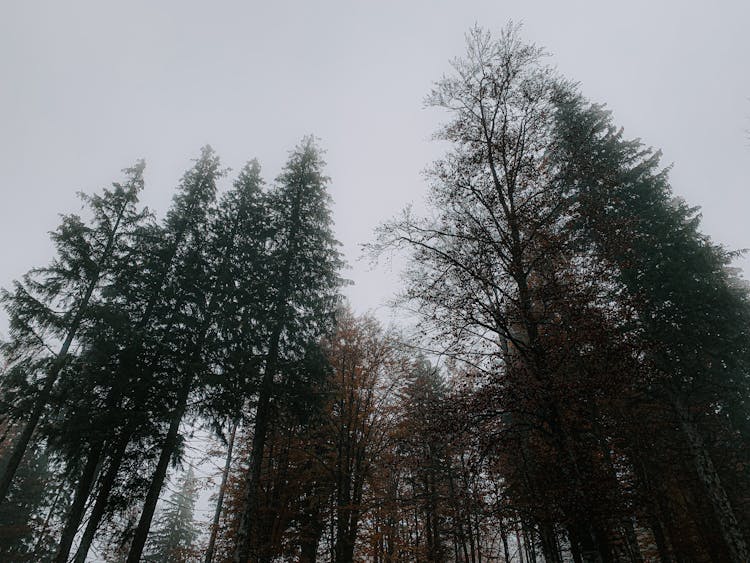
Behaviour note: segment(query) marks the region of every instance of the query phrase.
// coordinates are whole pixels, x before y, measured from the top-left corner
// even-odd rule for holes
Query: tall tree
[[[640,142],[624,140],[622,132],[613,125],[610,113],[574,93],[563,99],[558,117],[558,156],[563,182],[576,188],[582,211],[580,228],[597,247],[601,255],[617,266],[618,280],[631,297],[638,314],[635,330],[640,338],[645,368],[653,370],[650,393],[675,422],[676,439],[683,444],[688,470],[696,476],[712,509],[724,545],[726,560],[741,561],[748,559],[746,507],[738,505],[739,491],[728,489],[728,483],[735,482],[748,454],[748,369],[750,358],[750,304],[747,288],[729,267],[734,254],[713,243],[699,231],[699,214],[671,193],[666,170],[659,168],[659,153],[643,147]],[[721,457],[709,442],[734,442],[735,460],[722,471],[716,461]],[[717,441],[709,436],[727,436]]]
[[[217,258],[206,254],[209,223],[216,194],[216,182],[223,174],[218,157],[210,147],[205,147],[193,168],[185,174],[171,210],[167,215],[164,228],[168,251],[172,264],[161,288],[161,298],[156,301],[163,316],[154,320],[157,343],[156,358],[143,373],[147,391],[138,399],[153,408],[151,416],[165,415],[167,429],[129,552],[128,561],[139,562],[147,538],[151,522],[170,461],[177,452],[180,426],[186,411],[190,394],[197,382],[208,369],[205,347],[216,306],[216,275],[211,268],[211,260],[216,258],[218,270],[222,270],[227,260],[228,250],[224,250]],[[158,387],[152,383],[152,377],[158,377]]]
[[[174,490],[166,501],[166,505],[156,522],[156,526],[150,537],[149,543],[143,561],[158,563],[183,563],[195,554],[195,542],[198,536],[198,530],[194,520],[194,513],[198,490],[198,482],[191,466],[187,472],[180,480],[178,488]]]
[[[136,208],[139,193],[143,186],[144,163],[140,162],[125,171],[127,178],[125,182],[104,190],[101,195],[81,196],[92,215],[89,224],[76,215],[65,216],[62,223],[52,236],[58,255],[50,266],[33,270],[26,275],[23,282],[16,282],[13,292],[3,290],[2,301],[9,315],[11,340],[3,345],[10,377],[20,375],[26,392],[32,392],[33,400],[27,415],[10,414],[21,421],[23,427],[0,477],[0,503],[6,497],[13,478],[35,430],[47,407],[50,395],[61,371],[65,367],[69,352],[79,330],[86,321],[91,303],[102,280],[119,266],[118,258],[123,256],[122,233],[130,230],[142,220],[143,216]],[[33,365],[36,370],[29,373],[17,373]],[[56,352],[49,354],[56,341],[61,341]],[[5,393],[11,392],[6,380]]]
[[[301,358],[307,348],[329,330],[341,283],[338,273],[341,262],[338,243],[333,237],[329,205],[330,197],[325,189],[328,179],[324,176],[322,154],[309,136],[292,152],[286,165],[269,196],[269,205],[273,235],[268,276],[276,283],[269,296],[268,311],[262,322],[267,334],[264,350],[263,372],[258,391],[245,501],[240,521],[234,560],[243,563],[248,560],[265,561],[268,557],[258,552],[257,519],[260,475],[267,437],[271,423],[271,402],[277,394],[276,385],[284,362]]]
[[[331,456],[329,469],[333,478],[334,513],[330,516],[335,521],[334,562],[341,563],[354,560],[355,548],[361,522],[367,511],[367,486],[372,478],[378,456],[384,450],[388,428],[386,415],[393,385],[390,379],[400,372],[399,357],[392,344],[375,321],[368,317],[355,318],[349,310],[339,313],[337,329],[327,347],[327,353],[332,369],[332,396],[326,440],[335,448]]]
[[[161,469],[165,468],[178,443],[178,418],[182,420],[187,399],[179,380],[196,379],[192,385],[202,414],[213,417],[237,416],[245,388],[237,380],[245,371],[241,360],[258,345],[251,327],[256,321],[259,296],[253,280],[262,279],[262,252],[265,248],[266,223],[259,164],[253,160],[241,172],[233,188],[222,199],[216,211],[208,216],[203,205],[202,219],[175,226],[176,234],[149,237],[152,242],[144,250],[145,263],[135,262],[133,275],[124,279],[116,294],[127,303],[138,303],[133,313],[138,329],[132,336],[133,343],[128,349],[142,349],[144,376],[127,368],[136,360],[130,358],[117,369],[136,379],[129,392],[135,405],[153,405],[156,420],[168,420],[167,442],[161,442]],[[82,561],[107,507],[107,500],[113,487],[130,439],[139,440],[137,427],[150,418],[125,410],[123,416],[126,423],[113,443],[113,450],[75,561]],[[185,176],[181,190],[183,202],[176,201],[174,211],[189,198],[191,190],[213,186],[218,172],[218,160],[213,153],[204,151],[194,169]],[[185,241],[184,230],[189,228],[205,232],[205,240],[192,248],[204,254],[202,272],[180,271],[177,261],[181,256],[175,249]],[[179,297],[165,297],[168,284],[182,283],[188,290],[177,290]],[[175,387],[182,390],[176,410],[164,413],[164,407],[173,404]],[[165,369],[175,386],[164,387],[156,382],[170,379],[155,377]],[[175,341],[172,335],[176,326],[181,326],[181,340]],[[182,213],[192,212],[189,206],[182,205]],[[243,292],[237,289],[237,280],[242,280]],[[209,370],[205,367],[207,360],[215,367]],[[152,480],[152,488],[156,491],[157,481]],[[161,356],[162,364],[152,363]],[[165,241],[154,246],[153,240]],[[138,276],[139,270],[150,274]],[[178,274],[182,282],[174,280]]]
[[[544,50],[523,42],[512,24],[496,39],[478,28],[470,31],[466,56],[453,62],[454,72],[438,81],[427,102],[448,112],[450,119],[437,135],[453,147],[432,169],[431,216],[420,220],[408,212],[382,229],[380,244],[411,249],[406,299],[416,304],[424,328],[436,349],[471,366],[469,373],[495,390],[494,401],[484,413],[494,421],[493,440],[510,437],[503,475],[517,504],[524,507],[528,532],[538,538],[547,561],[560,562],[559,528],[567,530],[573,550],[592,560],[612,560],[614,538],[624,516],[619,510],[610,515],[601,509],[607,498],[613,507],[622,505],[617,464],[608,460],[611,447],[591,398],[596,385],[608,400],[619,395],[617,385],[604,385],[613,368],[599,359],[628,357],[612,331],[611,319],[627,311],[626,304],[616,311],[602,295],[617,283],[607,262],[598,259],[590,245],[584,244],[577,231],[578,195],[561,178],[556,158],[556,116],[565,92],[573,88],[544,63]],[[632,380],[626,377],[614,380],[622,387]],[[579,329],[587,318],[589,332]],[[598,332],[608,338],[593,338]]]

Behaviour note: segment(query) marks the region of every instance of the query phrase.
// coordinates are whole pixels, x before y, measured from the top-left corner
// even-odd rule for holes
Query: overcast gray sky
[[[360,243],[370,240],[374,227],[411,201],[419,202],[426,190],[420,172],[441,150],[428,139],[443,116],[421,104],[433,81],[448,70],[448,59],[463,54],[465,31],[476,22],[497,32],[509,19],[524,23],[524,37],[547,47],[562,74],[579,81],[588,98],[608,104],[627,134],[663,149],[665,163],[673,162],[672,181],[675,191],[704,210],[704,231],[733,248],[750,246],[750,224],[747,220],[750,149],[750,2],[632,1],[626,2],[330,1],[196,2],[190,1],[52,2],[6,0],[0,8],[0,197],[0,285],[6,287],[30,267],[45,263],[51,255],[47,232],[57,225],[58,213],[77,210],[76,190],[92,191],[120,177],[119,171],[141,157],[147,160],[147,188],[143,200],[161,214],[167,209],[176,182],[203,145],[209,142],[235,171],[249,158],[259,157],[269,181],[279,172],[288,151],[306,133],[318,135],[327,151],[337,234],[353,267],[347,274],[356,284],[347,291],[357,311],[377,308],[396,288],[396,276],[356,261]]]

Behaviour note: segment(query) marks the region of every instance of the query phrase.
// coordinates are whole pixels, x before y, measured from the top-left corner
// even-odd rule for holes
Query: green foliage
[[[667,171],[659,167],[659,153],[645,148],[637,141],[623,140],[621,131],[614,127],[610,114],[601,107],[589,104],[578,95],[571,94],[563,99],[558,112],[556,157],[560,164],[562,182],[575,192],[580,204],[579,226],[583,235],[597,246],[599,252],[616,267],[619,283],[626,289],[638,314],[636,325],[627,328],[637,331],[647,343],[654,366],[671,390],[703,404],[706,410],[723,412],[747,438],[750,389],[750,302],[746,285],[730,266],[735,254],[714,243],[699,231],[699,211],[673,195],[667,179]]]
[[[60,477],[53,471],[48,449],[36,449],[24,459],[18,470],[16,480],[11,488],[8,500],[0,505],[0,558],[5,561],[24,562],[47,560],[53,556],[57,541],[54,527],[61,514],[60,498],[66,491],[67,483],[58,484]]]
[[[199,534],[198,529],[194,521],[194,510],[199,488],[193,471],[191,467],[178,483],[178,487],[165,502],[165,506],[156,520],[154,529],[151,533],[144,561],[155,563],[183,563],[191,559],[195,552],[195,542]]]
[[[12,405],[6,416],[17,418],[29,410],[27,401],[36,399],[51,370],[62,370],[68,353],[65,341],[74,339],[93,327],[96,317],[94,313],[102,299],[102,293],[128,258],[134,234],[148,214],[137,209],[138,196],[143,187],[144,163],[125,170],[126,181],[94,195],[80,194],[88,216],[64,215],[61,224],[51,235],[57,253],[49,266],[32,269],[21,281],[15,281],[13,291],[3,290],[0,299],[9,316],[9,339],[0,350],[6,360],[4,392]],[[47,401],[49,397],[38,397],[39,401]]]

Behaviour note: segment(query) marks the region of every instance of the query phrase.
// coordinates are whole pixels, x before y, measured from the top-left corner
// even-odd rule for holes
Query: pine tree
[[[151,534],[143,561],[158,563],[185,563],[195,552],[195,542],[198,536],[198,529],[194,521],[194,511],[199,486],[193,470],[190,466],[188,471],[180,481],[178,487],[165,502],[166,506],[156,520],[154,529]]]
[[[89,224],[76,215],[63,216],[63,224],[51,235],[57,251],[57,257],[50,266],[33,270],[26,275],[23,282],[16,282],[13,292],[3,290],[2,301],[9,314],[11,340],[3,345],[3,352],[10,367],[5,374],[4,390],[10,403],[27,408],[28,416],[19,411],[8,413],[11,418],[22,421],[23,427],[0,479],[0,503],[5,498],[16,470],[46,409],[53,389],[68,360],[68,354],[81,327],[86,324],[92,302],[97,299],[97,290],[104,279],[117,269],[125,252],[123,234],[136,227],[144,217],[136,208],[138,195],[143,186],[143,162],[126,170],[127,180],[122,184],[115,184],[100,195],[81,197],[92,215]],[[50,356],[48,352],[56,341],[61,342],[57,352]]]
[[[214,379],[207,381],[205,392],[206,415],[220,421],[226,418],[236,419],[245,406],[245,401],[254,395],[257,388],[266,328],[264,324],[272,282],[270,278],[268,249],[271,235],[267,196],[262,190],[263,182],[258,161],[253,159],[243,167],[233,186],[222,198],[212,224],[211,252],[215,257],[214,289],[215,329],[214,340],[215,360],[219,367]]]
[[[739,479],[735,467],[743,467],[748,454],[747,411],[750,357],[750,301],[746,287],[729,268],[733,254],[714,244],[700,232],[698,211],[672,195],[665,170],[659,169],[659,153],[645,148],[637,141],[627,141],[613,124],[609,113],[599,106],[588,104],[580,95],[572,94],[564,99],[558,117],[558,159],[563,181],[577,192],[581,207],[580,227],[602,256],[616,265],[619,283],[626,289],[638,314],[633,332],[640,338],[645,369],[652,369],[650,392],[677,423],[672,433],[683,445],[687,470],[695,474],[712,509],[713,518],[724,544],[710,549],[725,549],[726,560],[743,561],[748,558],[746,515],[740,515],[739,490],[733,493],[726,485]],[[724,475],[717,463],[722,448],[712,450],[708,436],[718,436],[718,443],[732,444],[738,458],[725,466]]]
[[[244,563],[250,558],[265,561],[268,557],[257,552],[258,538],[257,519],[260,476],[266,441],[272,422],[271,403],[283,386],[283,369],[284,363],[303,359],[307,349],[329,330],[341,283],[338,273],[341,262],[338,245],[332,234],[329,200],[325,187],[328,180],[322,173],[323,163],[321,155],[312,138],[307,138],[293,151],[269,198],[272,238],[267,275],[274,283],[268,297],[268,310],[261,322],[266,335],[261,381],[259,385],[249,470],[247,475],[246,496],[240,522],[234,561]]]
[[[76,563],[83,563],[102,519],[116,517],[116,513],[131,508],[114,491],[119,488],[118,476],[136,473],[138,466],[148,461],[146,455],[149,438],[160,430],[144,422],[144,417],[131,412],[139,394],[148,394],[147,382],[137,369],[137,357],[146,350],[152,350],[154,344],[147,329],[155,314],[155,306],[168,264],[157,250],[165,239],[161,227],[151,222],[138,231],[131,246],[126,267],[122,269],[103,293],[104,301],[99,311],[98,322],[86,347],[89,397],[98,397],[97,406],[90,411],[87,440],[90,444],[87,462],[99,464],[101,473],[95,491],[95,499],[75,557]],[[137,485],[130,479],[124,486],[131,504],[139,498],[142,487]],[[130,465],[129,469],[121,472],[123,464]],[[74,403],[70,410],[80,411]]]
[[[104,292],[106,299],[100,311],[100,323],[89,342],[91,374],[90,383],[100,400],[92,415],[93,421],[87,465],[101,465],[102,474],[97,487],[95,500],[75,558],[79,562],[83,562],[102,519],[127,511],[145,495],[147,500],[142,521],[150,520],[169,462],[179,441],[177,415],[182,401],[180,375],[176,368],[187,357],[184,351],[194,334],[199,319],[190,316],[188,309],[198,310],[201,293],[205,288],[203,245],[211,206],[214,200],[216,179],[221,173],[218,159],[210,147],[205,147],[194,165],[184,176],[163,226],[145,224],[131,244],[128,261]],[[144,478],[140,471],[155,464],[157,469],[150,480]],[[146,530],[136,537],[145,541]],[[78,524],[71,519],[68,526],[77,528]],[[60,560],[67,556],[60,550]],[[150,459],[155,452],[159,460]]]
[[[59,478],[55,473],[49,450],[37,448],[29,452],[22,461],[10,490],[7,502],[0,505],[0,559],[16,562],[46,560],[53,556],[56,542],[53,526],[50,526],[50,520],[55,521],[60,515],[61,509],[59,499],[68,487],[68,483],[63,480],[56,493],[54,492]]]
[[[193,168],[186,173],[165,221],[164,232],[167,241],[164,254],[168,257],[169,268],[165,273],[154,300],[155,314],[151,321],[151,340],[157,344],[154,349],[155,355],[140,374],[141,394],[135,401],[155,420],[162,420],[167,426],[167,431],[161,443],[158,461],[149,485],[141,514],[128,555],[128,561],[139,562],[146,541],[154,512],[170,461],[175,455],[180,442],[179,429],[187,408],[190,393],[208,368],[204,349],[207,333],[213,320],[215,302],[212,295],[211,258],[206,252],[209,225],[216,193],[216,181],[223,175],[218,158],[210,147],[205,147]]]
[[[210,563],[214,556],[216,541],[232,459],[234,439],[242,412],[257,386],[259,351],[262,347],[263,337],[260,321],[263,317],[269,285],[266,270],[268,264],[267,249],[269,233],[269,218],[258,160],[252,160],[244,166],[234,183],[233,188],[222,197],[211,229],[213,253],[218,256],[224,256],[216,277],[215,361],[219,367],[213,379],[207,380],[204,390],[204,415],[215,421],[230,420],[231,429],[226,460],[205,561]]]

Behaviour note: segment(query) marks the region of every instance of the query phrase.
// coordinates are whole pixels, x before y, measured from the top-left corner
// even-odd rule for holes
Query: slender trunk
[[[431,472],[426,479],[426,486],[428,497],[428,503],[427,514],[425,519],[427,528],[428,552],[428,556],[431,561],[444,561],[444,555],[442,547],[438,509],[438,504],[434,473]],[[434,459],[433,461],[433,472],[434,470]]]
[[[334,518],[330,516],[329,521],[329,548],[330,562],[335,563],[335,527]],[[330,506],[330,513],[333,514],[335,507],[335,500],[332,499]],[[378,538],[379,545],[383,544],[382,543],[382,535],[379,535]]]
[[[518,522],[516,522],[515,527],[515,534],[516,540],[517,550],[519,557],[519,562],[524,563],[524,543],[519,532]]]
[[[351,483],[352,477],[347,470],[342,470],[339,479],[337,491],[336,524],[337,524],[335,549],[336,557],[335,559],[336,563],[345,563],[351,560],[353,553],[352,530],[356,530],[355,513],[356,509],[352,498]],[[349,466],[348,454],[343,461],[341,459],[339,463],[347,467]]]
[[[573,481],[578,502],[585,511],[583,515],[577,514],[577,530],[581,543],[581,552],[585,563],[609,563],[612,559],[610,546],[605,536],[593,520],[589,508],[589,500],[586,496],[586,481],[581,472],[578,459],[567,437],[565,430],[560,422],[562,418],[559,411],[558,405],[553,402],[548,407],[550,424],[558,450],[566,457],[573,471]]]
[[[591,526],[581,522],[577,527],[580,541],[582,559],[584,563],[602,563],[603,559],[593,531]]]
[[[73,542],[84,514],[87,501],[98,471],[101,454],[101,448],[95,446],[90,450],[74,494],[74,499],[66,518],[66,523],[62,533],[55,560],[56,563],[66,563],[68,559]]]
[[[318,547],[323,531],[323,526],[318,522],[319,518],[319,514],[313,514],[309,517],[314,520],[316,520],[310,523],[309,531],[313,534],[302,539],[301,546],[300,563],[315,563],[317,559]]]
[[[350,533],[345,532],[344,534],[337,539],[335,549],[336,554],[335,563],[347,563],[353,561],[354,543],[354,539]]]
[[[635,444],[638,455],[631,457],[633,465],[639,486],[643,491],[649,526],[653,535],[659,555],[659,560],[663,563],[673,563],[673,556],[666,537],[663,519],[667,513],[664,503],[664,493],[655,487],[650,476],[650,472],[646,465],[642,456],[644,451],[648,453],[644,442],[636,436]]]
[[[664,527],[660,521],[654,516],[650,524],[650,525],[658,551],[660,560],[663,563],[673,563],[673,559],[671,551],[669,548],[664,530]]]
[[[503,545],[504,563],[510,563],[511,561],[509,550],[507,533],[507,529],[503,526],[501,526],[500,530],[502,545]]]
[[[531,562],[536,563],[537,560],[536,555],[536,550],[534,538],[534,531],[527,521],[522,524],[522,529],[526,548],[526,552],[527,560]]]
[[[359,508],[356,508],[351,517],[349,532],[348,531],[347,550],[344,552],[347,556],[346,562],[354,561],[354,550],[356,542],[359,522],[360,515]]]
[[[635,529],[634,521],[628,518],[623,525],[627,548],[631,563],[645,563],[638,542],[637,535]]]
[[[324,530],[325,524],[321,518],[319,502],[314,498],[311,500],[312,505],[307,507],[304,512],[303,521],[303,531],[301,543],[300,563],[315,563],[317,559],[318,547]]]
[[[65,479],[62,479],[56,491],[53,502],[47,514],[41,529],[38,533],[38,538],[34,546],[32,554],[39,555],[39,551],[46,537],[50,522],[54,514],[66,486],[67,477],[71,476],[69,470]]]
[[[84,563],[98,527],[105,513],[109,495],[114,484],[122,462],[129,440],[129,434],[124,431],[121,437],[117,442],[115,449],[111,458],[107,469],[101,481],[94,506],[93,507],[85,530],[80,542],[74,559],[74,563]]]
[[[232,428],[228,443],[228,448],[220,486],[208,545],[204,561],[206,563],[211,563],[214,555],[215,546],[222,509],[226,486],[227,481],[231,465],[233,448],[236,432],[238,425],[237,421],[233,421]]]
[[[139,521],[128,554],[127,563],[138,563],[141,559],[150,528],[154,513],[166,475],[169,463],[178,442],[179,427],[186,409],[191,383],[190,378],[186,378],[183,384],[175,411],[171,420],[167,435],[164,441],[158,463],[147,494]]]
[[[750,561],[750,554],[743,534],[740,528],[733,509],[710,455],[706,448],[701,436],[687,409],[679,398],[673,397],[673,404],[680,421],[681,428],[688,442],[694,468],[704,488],[715,514],[729,556],[734,563],[745,563]]]
[[[479,518],[475,513],[474,522],[474,532],[476,540],[477,563],[482,563],[482,539]],[[471,515],[470,518],[471,521]]]
[[[548,522],[540,525],[540,531],[542,550],[546,563],[562,563],[562,562],[557,545],[554,528],[552,524]]]
[[[568,535],[571,553],[574,563],[583,563],[580,547],[579,537],[572,527],[569,527],[567,531]]]
[[[260,555],[257,551],[257,541],[259,501],[259,488],[262,462],[270,419],[270,406],[274,373],[276,369],[281,331],[277,330],[272,336],[272,340],[261,384],[256,410],[255,425],[250,458],[250,465],[244,502],[244,508],[239,523],[237,543],[233,559],[234,563],[246,563],[253,555],[253,560],[261,561]]]

